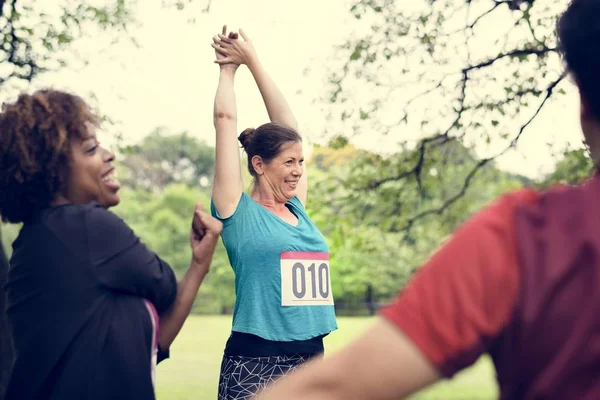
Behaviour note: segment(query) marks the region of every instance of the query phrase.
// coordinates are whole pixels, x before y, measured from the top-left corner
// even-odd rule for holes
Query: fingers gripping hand
[[[220,221],[206,213],[199,202],[196,206],[193,217],[190,235],[190,239],[192,250],[192,257],[194,262],[199,263],[211,259],[213,253],[220,234],[222,230],[223,226]]]
[[[239,30],[243,40],[239,40],[236,34],[230,33],[227,37],[225,31],[213,38],[213,42],[212,46],[220,55],[215,62],[221,65],[231,63],[239,65],[248,63],[255,53],[251,40],[249,38],[242,29]]]
[[[215,50],[216,60],[214,61],[221,65],[234,64],[229,61],[224,61],[227,57],[225,49],[219,45],[219,39],[221,36],[226,38],[230,40],[234,40],[238,38],[238,33],[234,32],[230,32],[227,36],[227,27],[225,24],[222,29],[221,34],[213,36],[213,43],[210,44]]]

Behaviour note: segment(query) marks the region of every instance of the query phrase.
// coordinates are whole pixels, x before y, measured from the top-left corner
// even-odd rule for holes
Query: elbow
[[[235,113],[224,110],[215,110],[213,118],[214,118],[214,120],[215,124],[220,121],[231,121],[235,122],[237,119],[237,115],[236,117]]]

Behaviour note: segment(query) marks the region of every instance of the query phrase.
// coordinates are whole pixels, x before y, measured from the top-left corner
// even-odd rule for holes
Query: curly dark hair
[[[572,0],[568,8],[559,19],[557,29],[560,49],[568,69],[575,77],[579,87],[597,119],[600,120],[600,81],[599,77],[600,65],[600,0]]]
[[[38,211],[48,207],[62,189],[69,172],[69,166],[71,142],[74,138],[86,138],[89,128],[87,124],[98,125],[98,118],[83,99],[73,94],[55,90],[41,90],[31,94],[21,94],[14,103],[4,104],[0,113],[0,189],[0,215],[3,221],[15,223],[26,221]]]

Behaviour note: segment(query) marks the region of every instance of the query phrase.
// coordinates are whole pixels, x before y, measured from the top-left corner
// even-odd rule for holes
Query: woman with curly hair
[[[184,278],[178,284],[171,268],[155,254],[146,248],[124,222],[107,209],[119,203],[119,185],[114,172],[114,154],[101,146],[95,133],[98,119],[81,97],[59,91],[43,90],[30,95],[22,94],[15,103],[3,105],[0,116],[0,215],[4,221],[24,224],[14,244],[7,285],[7,314],[11,328],[16,357],[5,399],[154,399],[154,368],[156,361],[168,357],[168,349],[189,313],[195,295],[209,267],[222,224],[203,211],[200,205],[196,205],[190,236],[193,257]]]

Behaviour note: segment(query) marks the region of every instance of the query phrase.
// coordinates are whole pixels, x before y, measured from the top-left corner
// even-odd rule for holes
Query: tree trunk
[[[13,360],[13,352],[11,339],[6,316],[6,298],[4,288],[7,278],[9,264],[2,244],[1,229],[0,232],[0,400],[4,399],[6,387],[9,378]]]
[[[374,316],[372,315],[376,315],[377,309],[376,305],[374,301],[373,290],[373,286],[369,283],[366,288],[365,299],[365,303],[369,311],[369,315]]]

